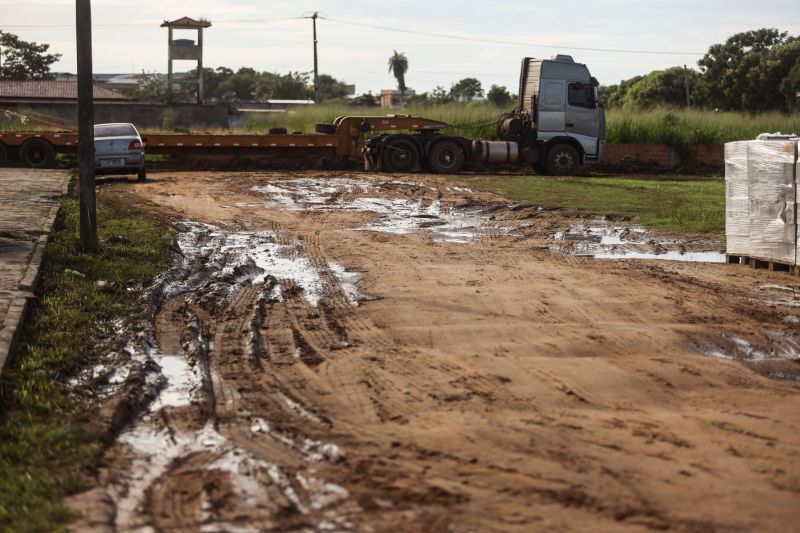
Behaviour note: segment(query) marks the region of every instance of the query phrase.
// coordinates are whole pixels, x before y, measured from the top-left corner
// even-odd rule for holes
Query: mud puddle
[[[314,530],[347,530],[350,525],[333,507],[350,496],[345,488],[326,481],[315,473],[314,464],[340,461],[344,454],[335,444],[308,437],[295,429],[283,434],[280,425],[241,413],[249,443],[263,441],[265,447],[277,445],[298,454],[310,467],[285,467],[234,442],[215,415],[217,377],[208,360],[215,353],[212,314],[233,305],[240,291],[256,288],[261,291],[260,301],[271,303],[284,301],[285,291],[300,292],[310,306],[316,307],[329,297],[331,290],[339,291],[354,307],[362,297],[357,288],[360,276],[337,263],[313,261],[304,253],[301,241],[287,239],[275,232],[248,233],[225,230],[216,226],[188,221],[180,224],[173,263],[147,292],[159,309],[154,322],[126,332],[130,337],[113,370],[109,370],[108,387],[120,391],[136,368],[144,368],[146,376],[141,384],[149,403],[121,434],[111,450],[110,462],[114,463],[104,488],[103,505],[112,505],[111,519],[114,529],[126,531],[148,531],[169,526],[159,523],[158,505],[174,505],[159,501],[159,493],[171,493],[183,478],[200,484],[184,490],[195,495],[185,503],[200,531],[260,531],[277,527],[283,515],[313,515]],[[160,337],[160,319],[179,326],[177,332],[168,333],[166,340]],[[288,410],[306,411],[302,404],[285,395]],[[82,502],[78,495],[77,510],[99,505],[94,501]]]
[[[250,189],[267,197],[266,208],[295,211],[334,210],[374,213],[376,220],[365,225],[351,229],[358,231],[372,231],[397,234],[428,232],[434,242],[466,243],[488,235],[510,235],[514,229],[500,226],[491,220],[485,207],[473,205],[450,205],[438,199],[423,199],[418,197],[436,189],[415,182],[397,181],[369,181],[344,178],[304,178],[276,182]],[[457,192],[472,192],[464,188],[449,188]],[[413,197],[402,197],[402,192]]]
[[[725,254],[718,251],[704,250],[687,250],[685,244],[679,241],[659,239],[640,226],[611,226],[599,221],[588,224],[577,224],[563,231],[556,232],[552,237],[555,242],[549,249],[577,256],[589,256],[601,259],[647,259],[690,262],[723,263],[727,260]]]

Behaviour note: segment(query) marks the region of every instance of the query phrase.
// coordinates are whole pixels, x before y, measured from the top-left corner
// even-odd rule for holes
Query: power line
[[[691,55],[693,56],[704,55],[705,52],[686,52],[643,50],[617,49],[572,46],[566,45],[554,45],[521,41],[510,41],[457,35],[396,28],[390,27],[331,18],[325,16],[325,20],[336,23],[373,29],[402,33],[452,39],[465,41],[507,45],[523,47],[534,47],[558,49],[619,53],[640,54],[669,55]]]
[[[238,24],[245,24],[256,23],[261,24],[266,23],[288,21],[301,20],[305,17],[287,17],[283,18],[257,19],[214,20],[213,25]],[[149,27],[158,28],[162,21],[147,23],[102,24],[93,24],[93,29],[98,28],[122,29],[140,27]],[[73,29],[75,28],[74,24],[54,24],[50,25],[2,25],[4,30],[13,29],[60,29],[64,28]]]

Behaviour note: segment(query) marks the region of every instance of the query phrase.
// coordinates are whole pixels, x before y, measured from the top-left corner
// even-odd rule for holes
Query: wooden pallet
[[[749,266],[755,269],[764,269],[779,272],[786,272],[792,275],[800,275],[800,265],[756,257],[741,255],[727,254],[727,263],[732,264],[740,264]]]

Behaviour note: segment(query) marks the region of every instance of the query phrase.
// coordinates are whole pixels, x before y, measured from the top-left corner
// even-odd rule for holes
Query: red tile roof
[[[14,81],[0,80],[0,96],[3,100],[16,99],[46,99],[77,100],[77,82],[71,81],[52,81],[48,80],[36,81]],[[131,100],[132,98],[121,93],[95,84],[93,94],[95,100],[102,101],[110,101]]]
[[[200,21],[184,16],[185,17],[171,21],[164,21],[161,25],[161,27],[180,27],[203,28],[211,27],[211,23],[208,21]]]

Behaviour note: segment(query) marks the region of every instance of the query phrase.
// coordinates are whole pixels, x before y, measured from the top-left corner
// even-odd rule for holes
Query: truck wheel
[[[455,142],[447,140],[436,143],[430,150],[427,160],[428,165],[433,172],[438,173],[455,173],[459,171],[463,165],[465,157],[462,148]]]
[[[337,126],[333,124],[323,123],[315,123],[315,132],[323,134],[335,134],[337,131]]]
[[[4,166],[7,163],[8,159],[8,150],[5,144],[1,142],[0,143],[0,166]]]
[[[143,166],[143,168],[139,169],[137,175],[138,181],[142,182],[146,181],[147,173],[146,175],[146,170]]]
[[[578,152],[575,148],[568,144],[559,144],[548,150],[545,165],[546,173],[550,175],[571,175],[575,173],[580,165],[580,160]]]
[[[26,165],[32,168],[48,168],[53,166],[55,162],[55,151],[52,145],[48,142],[42,139],[33,138],[27,141],[23,144],[20,150],[20,159]]]
[[[415,143],[409,139],[403,138],[388,141],[384,144],[382,152],[382,160],[385,170],[389,172],[412,172],[417,169],[419,161],[419,152]]]

